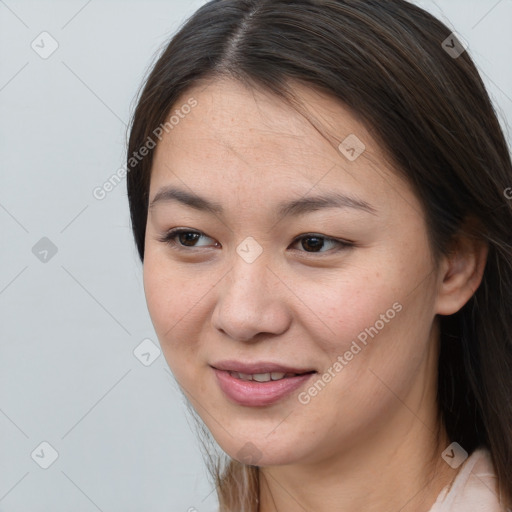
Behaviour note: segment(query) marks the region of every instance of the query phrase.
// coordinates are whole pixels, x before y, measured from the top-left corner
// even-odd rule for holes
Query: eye
[[[302,248],[306,249],[307,248],[312,249],[311,251],[307,250],[306,253],[317,253],[334,252],[354,246],[352,242],[336,239],[313,233],[305,234],[298,237],[294,240],[294,244],[300,243]],[[328,251],[319,250],[325,248],[326,244],[334,248],[334,250]]]
[[[179,250],[188,250],[185,248],[193,248],[197,247],[194,243],[199,239],[205,235],[200,232],[191,230],[186,228],[174,228],[167,232],[163,237],[159,238],[159,241],[169,244],[170,246]],[[178,242],[175,240],[178,239]]]
[[[353,242],[343,240],[339,240],[314,233],[308,233],[295,238],[292,245],[296,245],[300,242],[303,249],[310,249],[298,252],[315,253],[335,252],[354,246]],[[158,238],[159,241],[168,244],[174,249],[187,251],[189,249],[201,248],[195,243],[202,238],[209,238],[204,233],[186,228],[174,228],[169,231],[163,236]],[[321,251],[326,245],[326,243],[334,247],[334,251]],[[218,242],[214,242],[216,246],[219,246]],[[202,246],[207,247],[207,245]]]

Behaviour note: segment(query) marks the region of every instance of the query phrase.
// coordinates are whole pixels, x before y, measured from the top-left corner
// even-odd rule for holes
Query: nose
[[[289,328],[291,321],[291,313],[287,302],[291,293],[280,278],[277,272],[270,268],[266,259],[261,257],[249,264],[241,258],[237,257],[232,269],[218,285],[218,299],[212,315],[212,323],[215,328],[231,338],[242,342],[253,342],[261,338],[262,334],[278,335],[283,333]]]

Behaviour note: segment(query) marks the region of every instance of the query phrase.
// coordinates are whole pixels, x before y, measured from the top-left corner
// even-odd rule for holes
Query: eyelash
[[[191,233],[210,238],[202,232],[193,230],[186,228],[173,228],[164,235],[158,238],[158,241],[165,243],[175,250],[189,252],[194,249],[200,249],[200,247],[189,247],[181,245],[176,239],[180,234]],[[292,245],[309,238],[315,238],[338,244],[338,248],[333,251],[326,251],[329,253],[337,253],[338,251],[345,250],[354,246],[355,244],[349,241],[336,239],[313,233],[307,233],[297,237],[293,240]],[[326,252],[317,252],[299,251],[309,255],[314,254],[325,254]]]

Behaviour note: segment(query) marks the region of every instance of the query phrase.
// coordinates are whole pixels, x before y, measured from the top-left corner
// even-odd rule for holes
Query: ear
[[[488,243],[477,235],[476,221],[468,220],[452,242],[449,253],[441,261],[439,273],[439,289],[436,304],[436,313],[443,315],[450,315],[460,310],[474,294],[481,282],[488,255]]]

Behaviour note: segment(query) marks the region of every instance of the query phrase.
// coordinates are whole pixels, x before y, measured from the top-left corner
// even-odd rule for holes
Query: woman
[[[172,39],[150,71],[134,113],[128,147],[128,194],[134,236],[143,266],[145,291],[150,315],[169,366],[194,411],[229,458],[210,461],[222,512],[367,511],[503,511],[512,506],[512,310],[512,166],[508,147],[483,84],[461,38],[425,11],[404,1],[312,0],[214,0],[201,7]]]

